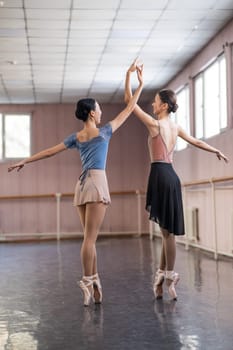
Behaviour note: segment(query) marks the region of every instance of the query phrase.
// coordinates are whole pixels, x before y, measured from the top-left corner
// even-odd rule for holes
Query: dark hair
[[[79,100],[77,103],[75,114],[76,118],[77,118],[85,122],[87,121],[89,114],[91,111],[96,109],[96,102],[94,99],[90,98],[86,98]]]
[[[168,105],[168,113],[172,112],[174,113],[176,112],[178,108],[177,99],[175,92],[172,90],[166,89],[158,91],[158,94],[160,98],[163,103],[167,103]]]

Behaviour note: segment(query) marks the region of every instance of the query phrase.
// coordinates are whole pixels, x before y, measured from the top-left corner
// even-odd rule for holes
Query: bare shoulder
[[[156,119],[155,118],[155,117],[149,114],[146,114],[147,117],[146,122],[148,127],[152,127],[153,129],[153,127],[158,128],[159,126],[158,120]]]
[[[179,130],[180,126],[175,122],[172,120],[170,120],[170,123],[172,131],[176,133],[178,135]]]
[[[151,118],[151,122],[147,124],[147,127],[149,132],[152,137],[156,136],[159,132],[159,125],[158,120],[157,120],[152,117]]]
[[[188,136],[184,129],[179,125],[177,124],[176,123],[177,131],[178,136],[182,136],[181,137],[184,135]]]

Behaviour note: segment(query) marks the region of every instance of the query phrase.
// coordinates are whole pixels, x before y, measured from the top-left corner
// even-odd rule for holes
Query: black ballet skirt
[[[151,169],[149,177],[148,184],[146,202],[146,209],[149,213],[149,219],[159,224],[160,227],[166,229],[169,233],[173,233],[175,235],[185,235],[184,220],[181,188],[181,186],[179,178],[173,168],[172,163],[159,162],[155,162],[151,164]]]

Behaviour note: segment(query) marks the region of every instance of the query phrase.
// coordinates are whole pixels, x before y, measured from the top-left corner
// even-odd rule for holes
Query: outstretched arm
[[[188,135],[179,125],[178,128],[178,136],[179,136],[186,141],[191,144],[199,148],[209,152],[215,153],[219,160],[223,159],[226,162],[228,162],[228,158],[219,150],[211,146],[205,142],[201,140],[195,138],[190,135]]]
[[[28,163],[33,162],[46,158],[50,157],[54,155],[67,149],[64,143],[60,143],[52,147],[39,152],[30,157],[27,158],[19,162],[12,165],[8,168],[8,172],[10,172],[15,169],[17,169],[17,171],[21,170],[24,166],[24,165]]]
[[[139,84],[133,95],[130,97],[126,107],[124,108],[122,112],[121,112],[110,122],[112,127],[112,132],[116,131],[125,121],[129,116],[132,112],[138,100],[142,90],[143,84],[143,66],[139,67],[138,66],[136,70]]]
[[[128,70],[126,75],[125,90],[125,102],[127,103],[132,95],[131,87],[131,83],[130,79],[131,77],[131,73],[135,71],[137,68],[141,66],[137,58],[131,65]],[[157,121],[147,113],[145,112],[136,104],[136,105],[133,111],[136,116],[146,125],[149,130],[151,126],[153,126],[157,125]]]

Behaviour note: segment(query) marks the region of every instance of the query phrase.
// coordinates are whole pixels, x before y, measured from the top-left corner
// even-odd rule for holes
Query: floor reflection
[[[10,335],[5,346],[4,350],[37,350],[38,348],[38,342],[34,337],[34,336],[27,332],[18,332]]]
[[[104,322],[103,313],[103,306],[101,305],[94,305],[91,307],[84,307],[83,309],[83,313],[82,332],[83,336],[89,339],[90,343],[91,341],[95,342],[98,338],[98,340],[101,340],[103,336],[103,320]]]
[[[35,336],[36,331],[39,320],[32,318],[34,317],[22,311],[14,310],[11,314],[11,310],[5,310],[1,309],[0,335],[0,350],[38,350],[38,341]],[[2,320],[5,319],[5,321]]]
[[[200,349],[200,344],[199,339],[197,335],[180,335],[180,340],[182,345],[181,350],[188,350],[186,349],[192,350],[196,350]]]
[[[57,253],[58,269],[58,280],[61,286],[63,287],[63,262],[61,246],[61,242],[59,241],[57,241],[56,245],[57,249]]]

